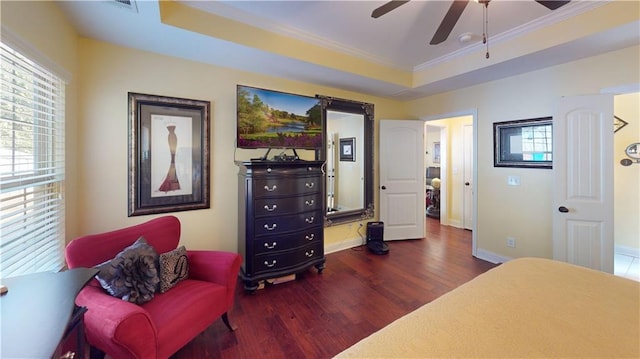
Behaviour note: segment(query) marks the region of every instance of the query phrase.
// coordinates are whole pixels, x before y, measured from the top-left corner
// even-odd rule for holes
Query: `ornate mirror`
[[[374,217],[373,196],[373,134],[374,106],[371,104],[322,96],[318,96],[321,100],[321,106],[322,114],[325,125],[325,146],[324,150],[325,166],[326,210],[325,225],[329,226],[334,224],[361,220]]]

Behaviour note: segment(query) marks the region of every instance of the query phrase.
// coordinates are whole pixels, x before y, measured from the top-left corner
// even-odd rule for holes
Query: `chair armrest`
[[[147,312],[140,306],[111,296],[104,292],[102,288],[94,284],[90,284],[83,288],[76,298],[76,304],[87,308],[84,318],[84,323],[88,340],[90,344],[100,349],[113,358],[156,358],[157,331]]]
[[[219,284],[227,288],[227,304],[229,307],[232,305],[240,267],[241,263],[241,257],[236,253],[221,251],[189,250],[187,252],[189,267],[189,277],[193,279],[211,282]]]

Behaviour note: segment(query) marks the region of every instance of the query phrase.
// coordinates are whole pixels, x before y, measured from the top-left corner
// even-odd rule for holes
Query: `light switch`
[[[520,184],[520,176],[509,176],[508,175],[507,180],[508,185],[515,186],[519,186]]]

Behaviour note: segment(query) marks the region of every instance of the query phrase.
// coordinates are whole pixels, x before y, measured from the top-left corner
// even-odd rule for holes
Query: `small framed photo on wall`
[[[338,141],[340,141],[340,161],[348,161],[355,162],[355,137],[351,137],[349,138],[342,138]]]

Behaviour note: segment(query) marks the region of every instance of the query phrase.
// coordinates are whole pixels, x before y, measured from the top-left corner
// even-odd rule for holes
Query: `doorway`
[[[476,176],[475,165],[476,160],[475,149],[476,139],[475,122],[477,117],[475,110],[460,113],[440,115],[433,118],[425,119],[425,166],[424,170],[426,191],[429,179],[426,174],[429,168],[438,167],[441,178],[439,198],[440,209],[439,224],[472,230],[472,255],[476,254],[475,212],[476,204],[476,195],[473,189]],[[425,208],[430,198],[425,196]]]

